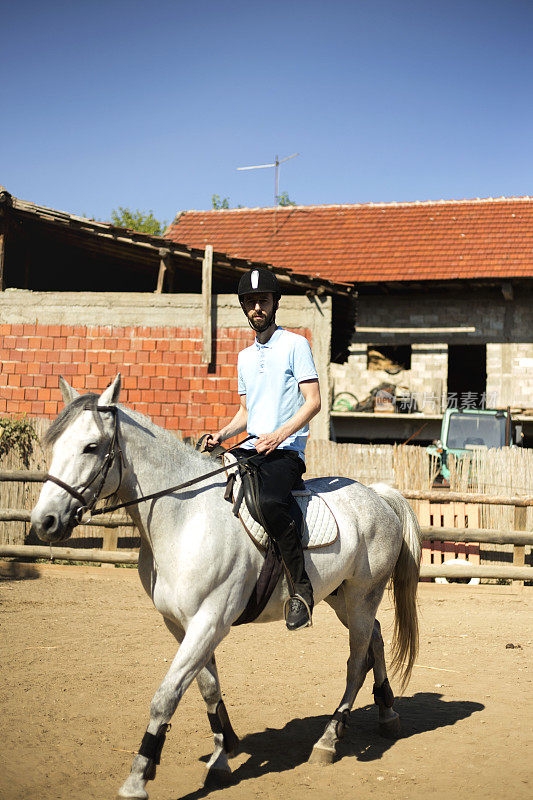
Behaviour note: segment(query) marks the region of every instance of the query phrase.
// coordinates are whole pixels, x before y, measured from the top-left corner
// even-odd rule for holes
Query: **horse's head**
[[[118,490],[121,480],[121,455],[118,442],[117,404],[120,391],[121,379],[119,374],[101,396],[94,394],[80,395],[61,377],[60,385],[65,407],[50,427],[45,437],[45,442],[53,446],[49,477],[42,489],[38,501],[31,514],[31,528],[41,540],[52,543],[68,538],[84,510],[92,508],[99,497],[107,497]]]

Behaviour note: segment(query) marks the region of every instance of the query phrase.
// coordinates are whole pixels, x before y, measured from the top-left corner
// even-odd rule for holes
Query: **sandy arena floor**
[[[491,586],[472,587],[422,584],[420,594],[421,648],[411,684],[396,706],[402,718],[404,737],[394,743],[379,737],[370,676],[360,693],[335,765],[307,765],[306,758],[343,693],[348,636],[328,606],[318,606],[313,629],[290,635],[281,623],[236,628],[216,652],[226,704],[235,729],[242,738],[242,752],[232,762],[234,784],[217,792],[203,790],[204,758],[210,754],[212,740],[202,699],[193,683],[175,714],[156,780],[148,784],[151,800],[191,800],[212,794],[222,800],[287,797],[315,800],[344,797],[403,798],[532,798],[532,714],[533,590]],[[4,575],[0,582],[1,658],[1,736],[4,767],[0,770],[0,800],[94,800],[114,798],[145,730],[150,700],[175,652],[175,643],[141,588],[135,570],[91,567],[46,567],[25,578]],[[391,602],[385,596],[379,616],[386,640],[391,638]]]

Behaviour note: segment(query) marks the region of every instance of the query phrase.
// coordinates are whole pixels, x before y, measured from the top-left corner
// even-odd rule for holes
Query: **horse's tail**
[[[399,518],[402,524],[403,539],[400,553],[393,571],[392,581],[395,609],[395,624],[392,645],[392,661],[391,666],[394,674],[400,673],[402,692],[409,681],[418,650],[419,636],[416,597],[419,579],[421,548],[421,531],[416,515],[407,501],[399,492],[386,484],[374,484],[371,488],[386,501]]]

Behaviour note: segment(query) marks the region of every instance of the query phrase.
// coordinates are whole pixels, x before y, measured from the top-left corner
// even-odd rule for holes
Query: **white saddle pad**
[[[306,488],[306,491],[294,491],[293,494],[302,512],[304,520],[302,540],[303,549],[314,549],[328,546],[338,539],[338,527],[335,517],[322,496]],[[268,536],[265,530],[250,514],[244,497],[239,510],[239,518],[248,534],[260,548],[266,549],[268,541]],[[232,470],[237,475],[233,489],[233,501],[238,497],[241,481],[238,470]],[[224,454],[224,462],[228,467],[237,460],[232,454]]]

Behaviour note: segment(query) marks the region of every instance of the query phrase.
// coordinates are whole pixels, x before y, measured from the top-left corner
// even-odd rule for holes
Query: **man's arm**
[[[308,381],[302,381],[299,385],[301,391],[304,397],[304,403],[298,411],[285,423],[276,430],[271,433],[260,436],[255,444],[256,450],[260,453],[269,453],[276,449],[287,438],[303,427],[320,411],[321,407],[320,389],[318,380],[312,380]]]
[[[210,435],[206,442],[206,446],[210,448],[228,439],[241,433],[246,430],[248,414],[246,403],[246,395],[240,395],[240,405],[238,411],[230,422],[216,433],[214,435]]]

